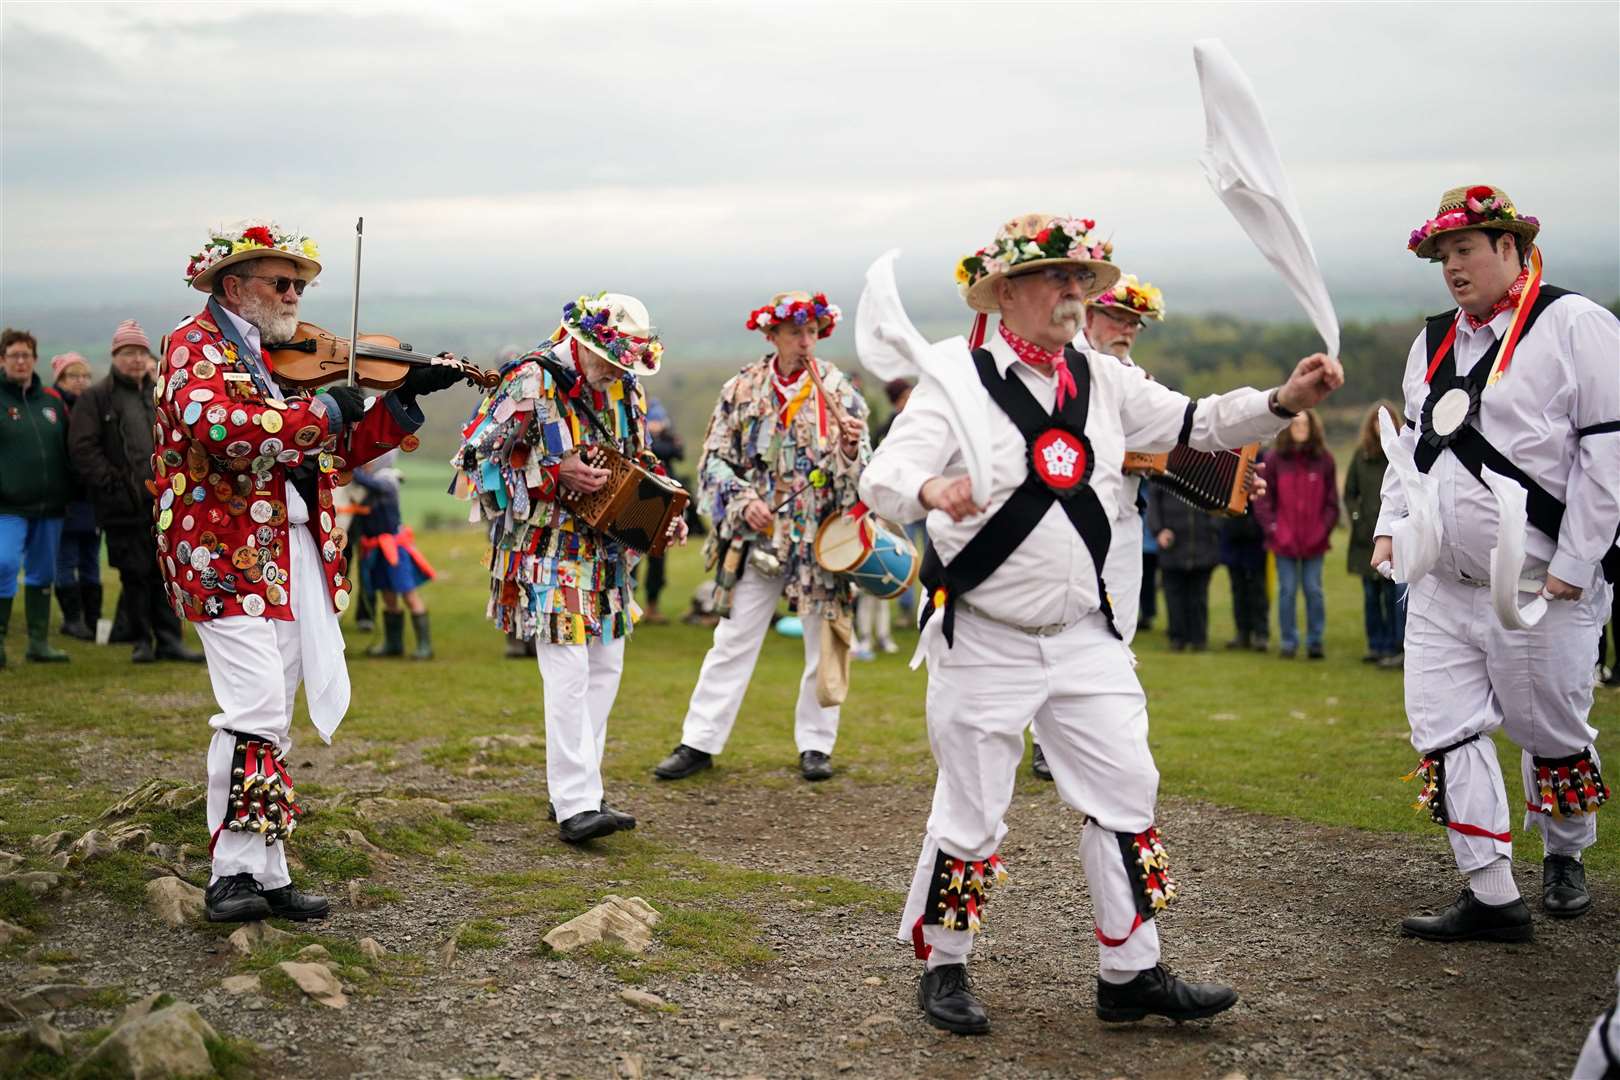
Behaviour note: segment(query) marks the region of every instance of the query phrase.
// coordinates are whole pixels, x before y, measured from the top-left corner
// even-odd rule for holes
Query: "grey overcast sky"
[[[1453,183],[1496,182],[1543,222],[1549,276],[1609,300],[1620,288],[1620,3],[1587,4],[721,3],[611,4],[2,4],[1,8],[4,315],[96,291],[111,300],[171,297],[183,308],[180,273],[209,223],[263,213],[314,235],[327,257],[326,302],[347,291],[354,216],[367,216],[367,287],[385,293],[548,297],[595,287],[763,292],[830,282],[853,292],[868,261],[888,247],[902,247],[901,286],[925,304],[950,303],[952,263],[1015,213],[1038,208],[1096,217],[1123,266],[1162,285],[1174,307],[1251,306],[1229,292],[1269,271],[1207,187],[1197,164],[1204,124],[1190,47],[1198,37],[1220,36],[1255,84],[1341,310],[1366,297],[1414,294],[1408,310],[1444,303],[1437,274],[1404,252],[1405,237]]]

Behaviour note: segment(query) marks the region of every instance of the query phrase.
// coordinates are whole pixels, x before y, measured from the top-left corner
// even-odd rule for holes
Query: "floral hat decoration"
[[[1121,271],[1111,263],[1113,244],[1094,237],[1095,220],[1031,212],[1008,222],[999,229],[993,242],[960,260],[954,273],[960,292],[972,310],[987,314],[999,311],[994,284],[1002,278],[1060,263],[1077,264],[1090,269],[1096,276],[1087,294],[1088,301],[1110,288],[1118,278]]]
[[[561,329],[579,343],[618,368],[640,375],[656,374],[660,366],[663,347],[651,324],[647,309],[637,298],[623,294],[602,292],[593,297],[581,296],[563,306]]]
[[[1520,214],[1508,196],[1500,189],[1487,184],[1449,189],[1442,197],[1436,215],[1410,234],[1408,247],[1418,258],[1435,259],[1435,243],[1438,237],[1448,233],[1472,229],[1497,229],[1513,233],[1520,238],[1522,246],[1527,249],[1539,231],[1538,218]]]
[[[769,303],[751,312],[745,324],[747,329],[764,332],[778,326],[790,324],[803,325],[814,319],[818,325],[818,338],[826,338],[831,334],[841,318],[841,308],[828,302],[824,293],[810,294],[799,290],[775,294]]]
[[[1125,274],[1107,290],[1089,302],[1090,306],[1132,313],[1143,319],[1163,320],[1165,310],[1162,292],[1149,283],[1140,281],[1135,275]]]
[[[193,288],[206,292],[210,291],[214,280],[224,267],[259,257],[276,257],[292,260],[308,280],[312,280],[320,273],[319,250],[312,240],[296,231],[284,229],[268,219],[248,219],[234,224],[210,228],[208,239],[200,251],[191,257],[186,270],[186,280]]]

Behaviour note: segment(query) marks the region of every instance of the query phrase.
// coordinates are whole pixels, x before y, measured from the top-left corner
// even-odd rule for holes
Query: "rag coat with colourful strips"
[[[641,555],[575,517],[558,498],[560,462],[577,447],[601,444],[604,439],[575,403],[581,400],[616,437],[618,451],[647,460],[646,399],[635,375],[625,372],[605,392],[592,389],[580,378],[570,390],[564,390],[540,361],[547,358],[566,369],[574,367],[567,351],[549,342],[502,367],[502,380],[481,404],[463,431],[464,443],[455,460],[457,493],[476,502],[472,519],[489,523],[491,594],[486,614],[503,632],[543,644],[575,645],[627,638],[641,612],[633,597],[632,568]]]
[[[291,621],[286,493],[289,471],[308,459],[317,466],[317,506],[311,506],[309,524],[323,559],[325,586],[336,612],[348,605],[350,584],[346,576],[345,537],[333,520],[333,488],[349,479],[347,470],[397,446],[408,451],[418,443],[388,407],[370,407],[360,421],[334,434],[340,426],[324,405],[308,394],[277,401],[264,392],[206,309],[178,326],[163,343],[157,374],[153,469],[154,514],[160,565],[171,604],[179,615],[198,622],[242,614]]]

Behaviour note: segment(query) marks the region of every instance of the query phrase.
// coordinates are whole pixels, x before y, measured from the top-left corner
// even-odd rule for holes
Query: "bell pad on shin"
[[[946,929],[965,930],[975,934],[980,931],[988,893],[996,884],[1005,883],[1008,874],[998,854],[983,860],[959,860],[940,850],[937,855],[922,919],[924,923],[938,925]]]
[[[262,836],[267,845],[286,839],[292,833],[304,811],[296,802],[293,782],[283,762],[276,757],[274,744],[255,737],[238,735],[233,757],[228,809],[223,827],[234,832],[251,832]]]
[[[1537,791],[1527,799],[1529,810],[1556,817],[1569,817],[1596,812],[1609,797],[1609,793],[1589,747],[1575,754],[1556,758],[1532,756],[1532,765]]]
[[[1176,885],[1169,873],[1169,861],[1156,827],[1150,827],[1146,831],[1134,834],[1116,833],[1126,871],[1133,885],[1133,898],[1142,921],[1151,919],[1176,896]]]
[[[1403,782],[1418,780],[1421,786],[1412,809],[1427,810],[1434,822],[1444,827],[1450,826],[1451,822],[1445,804],[1445,758],[1447,754],[1479,739],[1480,735],[1476,733],[1450,745],[1426,752],[1422,755],[1418,764],[1413,770],[1402,777]]]

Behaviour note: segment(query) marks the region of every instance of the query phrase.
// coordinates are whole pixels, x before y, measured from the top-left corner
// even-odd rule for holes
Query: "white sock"
[[[925,963],[927,970],[955,964],[965,964],[972,949],[973,936],[969,931],[946,930],[937,926],[924,926],[924,940],[931,947]]]
[[[1510,903],[1519,898],[1520,894],[1511,872],[1511,862],[1507,857],[1499,856],[1483,867],[1469,872],[1469,885],[1477,899],[1487,905],[1498,906]]]
[[[1122,985],[1133,981],[1140,973],[1135,970],[1124,970],[1101,968],[1099,972],[1099,977],[1103,982],[1115,985]]]

